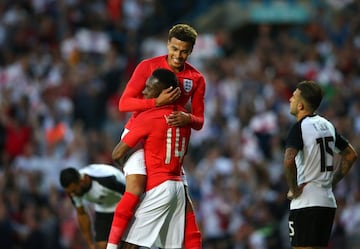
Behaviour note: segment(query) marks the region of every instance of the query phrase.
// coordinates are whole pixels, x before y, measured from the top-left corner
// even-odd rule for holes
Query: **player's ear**
[[[305,109],[305,105],[304,102],[300,101],[299,101],[298,105],[298,109],[300,110],[304,110]]]

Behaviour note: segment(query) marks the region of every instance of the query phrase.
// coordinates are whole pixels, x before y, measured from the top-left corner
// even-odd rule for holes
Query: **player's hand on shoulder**
[[[168,88],[163,90],[157,98],[156,97],[155,105],[158,107],[168,104],[170,104],[177,100],[180,96],[181,95],[181,91],[179,87],[178,87],[174,89],[171,87]]]
[[[173,113],[169,115],[167,120],[169,125],[176,127],[181,127],[186,126],[190,124],[191,120],[190,114],[180,111],[174,111]]]

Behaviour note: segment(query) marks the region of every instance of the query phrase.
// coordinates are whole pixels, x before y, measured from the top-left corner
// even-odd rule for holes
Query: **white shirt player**
[[[291,128],[286,141],[286,147],[294,148],[298,150],[295,160],[297,169],[297,179],[298,185],[306,184],[301,195],[291,201],[290,209],[294,209],[317,206],[326,207],[336,207],[336,201],[331,186],[334,170],[334,152],[338,152],[346,148],[348,141],[338,133],[332,124],[326,119],[318,115],[313,115],[305,117],[299,121]]]
[[[70,196],[75,206],[78,207],[84,206],[84,200],[89,202],[94,203],[94,207],[95,211],[105,213],[109,213],[114,212],[116,206],[123,194],[125,189],[125,177],[121,171],[113,166],[109,165],[101,164],[92,164],[78,170],[81,176],[85,174],[91,177],[92,183],[88,191],[81,196]]]

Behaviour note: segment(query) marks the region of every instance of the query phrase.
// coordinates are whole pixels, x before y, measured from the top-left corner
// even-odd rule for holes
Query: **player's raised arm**
[[[148,69],[146,68],[144,63],[140,63],[135,69],[133,74],[126,86],[124,91],[120,98],[118,107],[121,112],[126,112],[143,111],[155,107],[155,98],[151,99],[144,99],[142,93],[142,92],[145,87],[146,82],[148,73]]]
[[[204,122],[204,105],[205,85],[205,81],[204,77],[199,78],[199,83],[197,88],[192,97],[191,102],[192,109],[190,114],[191,122],[191,127],[196,130],[198,130],[202,129]]]
[[[157,98],[144,99],[142,92],[144,90],[147,78],[152,74],[151,70],[146,62],[141,62],[136,68],[129,81],[126,86],[125,90],[120,98],[118,107],[121,112],[128,112],[143,111],[151,108],[169,104],[173,102],[180,97],[181,92],[179,88],[172,89],[172,88],[165,89]]]

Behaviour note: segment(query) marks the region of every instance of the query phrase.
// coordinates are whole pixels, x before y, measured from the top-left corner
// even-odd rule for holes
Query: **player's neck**
[[[91,179],[88,175],[84,175],[83,180],[84,182],[86,187],[92,186],[91,185]]]
[[[298,113],[296,117],[297,121],[299,121],[305,117],[307,116],[311,116],[315,114],[312,112],[306,111],[302,111]]]
[[[185,66],[185,62],[181,67],[176,67],[172,66],[168,55],[167,58],[167,63],[168,65],[174,73],[178,73],[184,70]]]

